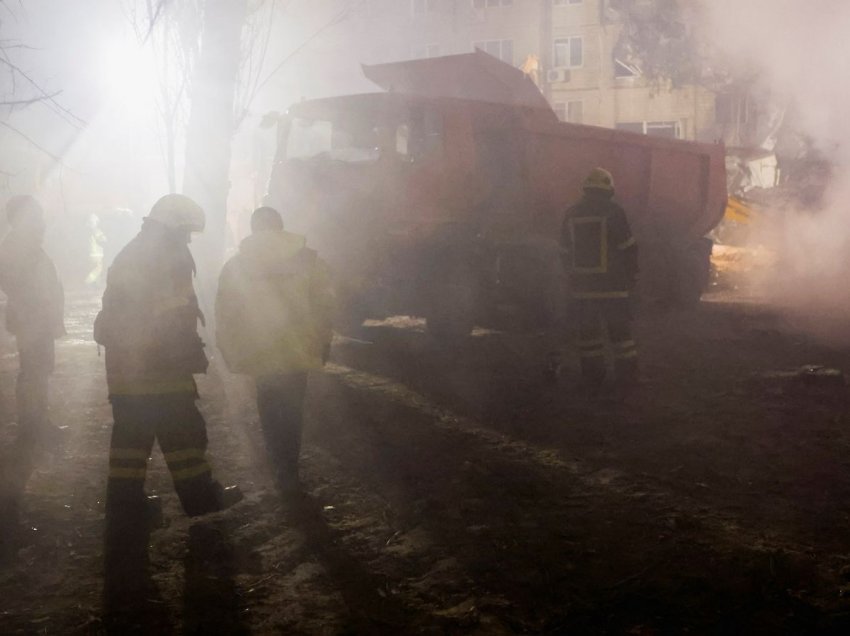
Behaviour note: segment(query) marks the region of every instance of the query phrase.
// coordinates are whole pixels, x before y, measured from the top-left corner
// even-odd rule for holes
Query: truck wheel
[[[466,280],[460,280],[456,282],[432,284],[425,316],[428,333],[433,336],[440,339],[449,339],[462,338],[470,335],[474,327],[477,302],[477,287],[473,282]]]
[[[680,261],[678,267],[678,289],[675,290],[678,302],[682,305],[689,307],[699,303],[702,293],[707,289],[711,274],[711,255],[713,243],[710,239],[702,238],[690,245],[680,253]]]

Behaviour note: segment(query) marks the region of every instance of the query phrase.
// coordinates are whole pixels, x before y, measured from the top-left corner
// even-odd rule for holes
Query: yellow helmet
[[[610,193],[614,193],[614,181],[610,172],[602,168],[598,167],[593,169],[584,181],[582,185],[582,190],[596,190]]]
[[[193,199],[181,194],[167,194],[159,199],[152,208],[148,217],[159,222],[168,227],[175,229],[187,230],[191,232],[203,232],[205,225],[205,215],[203,210]]]

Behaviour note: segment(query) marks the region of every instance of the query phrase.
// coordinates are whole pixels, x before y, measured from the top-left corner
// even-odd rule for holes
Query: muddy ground
[[[449,634],[571,633],[620,634],[850,633],[850,512],[850,415],[844,382],[792,374],[802,364],[820,364],[850,370],[850,352],[813,343],[762,306],[737,302],[705,302],[691,311],[644,311],[640,323],[644,385],[627,400],[582,398],[575,393],[576,361],[566,348],[564,374],[555,382],[545,380],[544,365],[551,338],[480,330],[470,339],[446,347],[430,340],[417,320],[398,320],[371,325],[361,341],[337,340],[328,370],[311,378],[302,467],[305,497],[285,500],[277,494],[265,462],[249,385],[215,371],[200,382],[215,474],[224,482],[241,484],[247,499],[230,510],[191,522],[181,513],[159,450],[155,451],[148,486],[164,498],[167,526],[152,533],[150,590],[116,616],[101,609],[103,504],[111,415],[105,396],[103,364],[89,332],[98,297],[84,294],[69,299],[69,336],[59,344],[51,407],[55,423],[67,427],[63,447],[38,456],[15,515],[6,503],[0,559],[0,634],[120,633]],[[0,369],[3,485],[8,495],[27,463],[13,452],[15,359],[7,342]]]

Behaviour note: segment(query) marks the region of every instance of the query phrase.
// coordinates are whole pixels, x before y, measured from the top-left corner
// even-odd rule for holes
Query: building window
[[[489,41],[477,41],[472,44],[474,50],[479,49],[509,64],[514,65],[513,40],[491,40]]]
[[[579,100],[571,100],[573,101],[554,103],[554,110],[559,120],[570,123],[579,124],[583,123],[583,101]]]
[[[554,66],[557,68],[574,68],[583,66],[583,43],[582,38],[578,36],[564,38],[558,38],[554,40]]]
[[[615,78],[633,78],[641,76],[641,71],[639,67],[633,64],[631,64],[618,58],[614,58],[614,72]]]
[[[566,103],[561,102],[557,102],[553,104],[553,109],[557,117],[561,121],[567,121],[567,108]]]
[[[411,47],[411,59],[421,59],[439,57],[441,54],[440,45],[435,43],[420,45],[415,45]]]
[[[679,122],[668,122],[623,122],[615,124],[617,129],[644,134],[652,136],[674,139],[681,139],[681,127]]]
[[[583,0],[552,0],[552,4],[556,6],[578,5],[583,3]]]
[[[436,11],[437,9],[438,0],[412,0],[412,11],[413,15],[420,15]]]
[[[472,5],[474,9],[482,9],[503,6],[510,6],[513,4],[513,0],[472,0]]]

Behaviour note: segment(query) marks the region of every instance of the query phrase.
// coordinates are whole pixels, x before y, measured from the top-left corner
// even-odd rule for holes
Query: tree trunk
[[[234,133],[234,103],[239,73],[242,28],[246,15],[246,0],[206,0],[204,4],[203,30],[200,51],[191,84],[190,114],[187,131],[183,192],[198,202],[206,212],[206,230],[197,240],[195,247],[199,273],[199,291],[208,319],[212,319],[212,302],[218,273],[224,256],[227,228],[226,220],[232,138]]]

